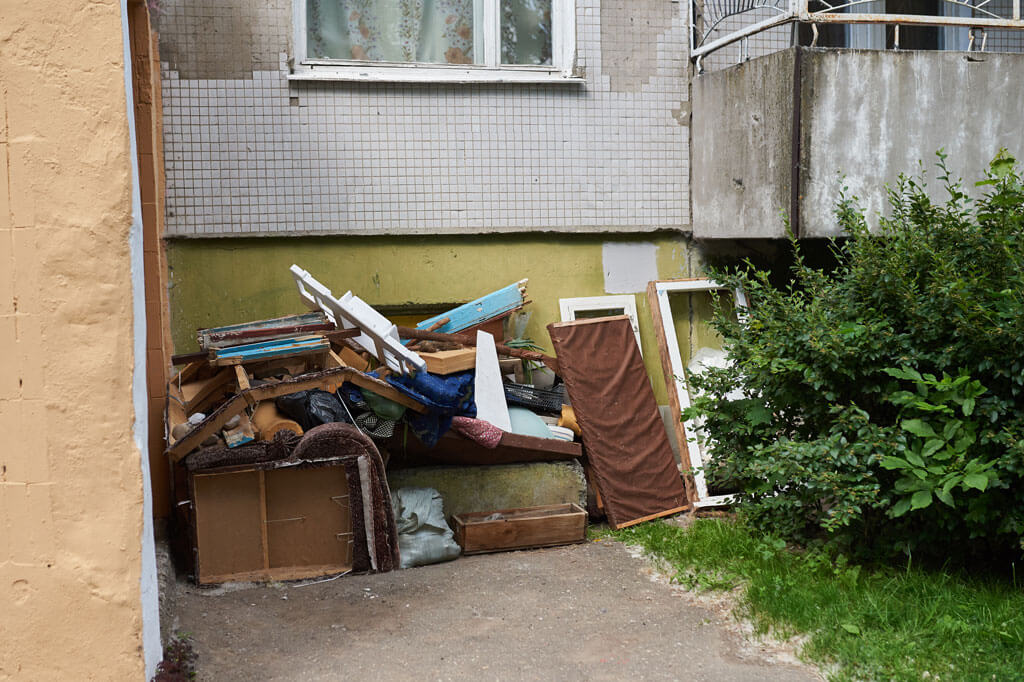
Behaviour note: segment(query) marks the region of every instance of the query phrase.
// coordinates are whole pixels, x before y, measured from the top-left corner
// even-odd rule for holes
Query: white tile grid
[[[167,164],[167,235],[172,236],[213,236],[228,234],[354,233],[572,229],[681,230],[689,223],[687,130],[671,114],[687,98],[685,2],[658,41],[656,69],[637,92],[612,92],[601,67],[599,0],[578,1],[578,62],[587,74],[587,87],[512,85],[500,86],[303,83],[287,84],[284,53],[279,71],[255,71],[251,80],[184,80],[168,67],[163,74],[164,127]]]

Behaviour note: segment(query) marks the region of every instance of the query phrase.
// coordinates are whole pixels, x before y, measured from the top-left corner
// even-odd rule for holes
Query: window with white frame
[[[423,81],[524,81],[573,80],[573,66],[575,51],[575,0],[294,0],[295,54],[292,77],[297,79]]]

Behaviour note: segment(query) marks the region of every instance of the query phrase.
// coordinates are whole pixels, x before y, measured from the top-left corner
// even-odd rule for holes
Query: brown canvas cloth
[[[548,329],[582,436],[588,459],[610,523],[615,528],[636,520],[679,511],[688,501],[628,316],[618,316],[550,324]]]

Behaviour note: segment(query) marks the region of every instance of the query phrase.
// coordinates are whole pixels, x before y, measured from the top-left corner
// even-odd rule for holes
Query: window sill
[[[541,84],[562,83],[583,84],[587,79],[550,67],[522,67],[492,68],[481,66],[454,66],[413,64],[391,65],[361,65],[306,62],[296,67],[293,73],[288,75],[289,81],[335,81],[403,83],[510,83]]]

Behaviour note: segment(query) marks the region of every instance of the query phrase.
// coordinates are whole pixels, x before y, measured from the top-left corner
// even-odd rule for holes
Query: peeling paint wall
[[[35,3],[0,0],[0,239],[0,433],[4,433],[0,459],[0,679],[141,679],[145,674],[140,578],[144,511],[141,454],[134,439],[132,255],[129,244],[132,221],[132,184],[121,3],[116,0],[69,1],[44,14]]]
[[[167,236],[200,237],[335,234],[451,234],[548,231],[569,232],[644,232],[689,229],[688,171],[686,3],[661,0],[610,3],[593,0],[577,1],[577,62],[586,84],[504,85],[287,82],[292,27],[289,0],[161,0],[164,13],[159,22],[163,72],[164,135],[167,164]]]

